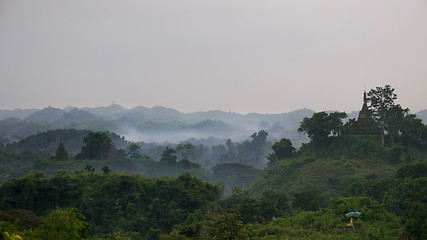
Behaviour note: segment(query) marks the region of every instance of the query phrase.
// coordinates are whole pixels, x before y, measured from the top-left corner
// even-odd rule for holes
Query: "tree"
[[[56,151],[55,158],[57,160],[68,160],[69,156],[68,153],[65,148],[64,144],[62,140],[62,138],[61,137],[60,142]]]
[[[270,154],[267,158],[269,160],[268,165],[270,166],[274,164],[277,160],[281,160],[287,158],[293,157],[296,153],[296,149],[292,146],[292,142],[289,139],[283,138],[280,141],[275,143],[271,148],[272,148],[274,152]]]
[[[88,224],[84,222],[84,217],[78,209],[72,208],[64,209],[58,208],[52,212],[46,217],[44,221],[46,225],[50,230],[48,233],[50,239],[85,239],[85,233],[88,227]]]
[[[130,156],[130,158],[137,158],[141,156],[139,152],[139,151],[141,148],[141,146],[137,144],[133,143],[131,145],[127,147],[128,153]]]
[[[285,193],[271,190],[266,190],[268,191],[263,192],[258,204],[260,216],[262,216],[267,221],[274,219],[276,217],[283,216],[288,207],[288,198],[287,198]]]
[[[233,213],[225,213],[227,214],[220,215],[215,221],[212,227],[213,228],[208,239],[222,239],[226,240],[230,239],[249,239],[247,231],[243,228],[243,223],[239,220],[239,216]]]
[[[172,148],[166,147],[166,148],[162,154],[160,161],[162,163],[164,163],[170,165],[175,165],[176,163],[177,156],[175,154],[177,153],[174,148]]]
[[[226,153],[221,156],[220,162],[225,163],[230,163],[234,161],[235,160],[238,153],[237,151],[236,144],[231,141],[231,139],[227,139],[225,144],[226,146]]]
[[[409,192],[408,195],[410,201],[408,205],[408,210],[406,215],[402,219],[403,230],[400,235],[399,239],[409,239],[407,240],[416,239],[427,239],[427,232],[426,228],[427,218],[427,205],[422,200],[422,194],[419,192],[413,193]]]
[[[308,134],[309,138],[315,142],[321,141],[325,139],[330,135],[340,135],[343,124],[342,119],[346,118],[347,114],[344,112],[334,112],[329,114],[323,111],[312,114],[314,115],[311,118],[305,117],[301,123],[299,129],[298,127],[298,132],[302,132]]]
[[[109,166],[108,165],[104,165],[101,169],[102,170],[104,175],[107,175],[111,173],[111,170]]]
[[[189,143],[185,144],[181,144],[177,145],[175,149],[177,153],[181,154],[182,155],[184,159],[189,159],[193,157],[194,157],[195,153],[195,149],[194,145],[193,145]]]
[[[425,126],[422,122],[423,121],[415,116],[417,115],[411,114],[407,114],[403,119],[400,130],[401,134],[401,139],[407,153],[409,151],[408,149],[411,143],[420,146],[418,147],[422,148],[422,142],[423,132],[426,127]]]
[[[83,140],[84,146],[82,146],[82,149],[80,154],[78,154],[77,158],[82,159],[86,159],[93,160],[95,159],[100,160],[104,160],[104,158],[108,157],[109,152],[111,149],[113,145],[112,141],[107,132],[89,132],[87,136],[85,136]]]
[[[396,90],[389,85],[385,85],[384,87],[376,87],[376,89],[371,89],[368,93],[367,99],[369,104],[369,108],[372,112],[372,116],[377,123],[381,129],[382,141],[382,146],[384,146],[384,136],[386,132],[395,137],[398,133],[401,122],[404,117],[409,111],[409,109],[404,109],[398,104],[393,103],[397,99],[397,95],[393,91]]]
[[[95,168],[93,168],[93,166],[89,164],[87,164],[84,169],[88,172],[86,173],[94,173],[95,172]]]
[[[251,136],[252,140],[251,143],[251,147],[252,145],[253,149],[257,150],[258,148],[262,148],[265,144],[267,140],[268,132],[264,131],[266,130],[262,130],[257,133],[253,133]]]

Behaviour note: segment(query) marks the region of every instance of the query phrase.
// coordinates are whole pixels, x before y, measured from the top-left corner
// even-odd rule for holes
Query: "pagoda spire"
[[[366,91],[365,89],[363,96],[363,103],[361,111],[359,113],[358,121],[360,121],[369,117],[369,112],[367,104],[367,96]]]

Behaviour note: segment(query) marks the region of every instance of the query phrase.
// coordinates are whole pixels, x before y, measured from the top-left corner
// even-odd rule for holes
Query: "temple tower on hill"
[[[368,101],[366,91],[364,91],[363,98],[363,102],[362,109],[360,110],[358,118],[354,129],[354,133],[358,135],[375,135],[380,134],[379,128],[377,124],[373,118],[372,119],[372,114],[368,107]]]
[[[363,104],[361,111],[359,113],[358,120],[359,122],[371,118],[371,115],[367,105],[367,102],[366,91],[364,91]]]

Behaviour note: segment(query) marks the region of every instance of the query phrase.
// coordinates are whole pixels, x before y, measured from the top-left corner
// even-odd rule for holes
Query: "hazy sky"
[[[361,109],[363,90],[389,84],[396,89],[399,103],[415,112],[427,108],[427,0],[421,0],[235,0],[4,0],[0,0],[0,109],[57,107],[61,108],[69,106],[82,107],[107,106],[114,102],[128,108],[140,105],[148,107],[157,106],[171,107],[183,112],[218,110],[246,113],[250,112],[271,113],[287,112],[306,107],[316,111],[331,110],[352,111]]]

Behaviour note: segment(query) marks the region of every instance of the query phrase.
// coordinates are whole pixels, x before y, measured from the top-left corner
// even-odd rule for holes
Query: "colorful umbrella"
[[[356,217],[360,215],[361,213],[362,212],[358,212],[352,211],[354,212],[350,212],[345,215],[351,217]]]

